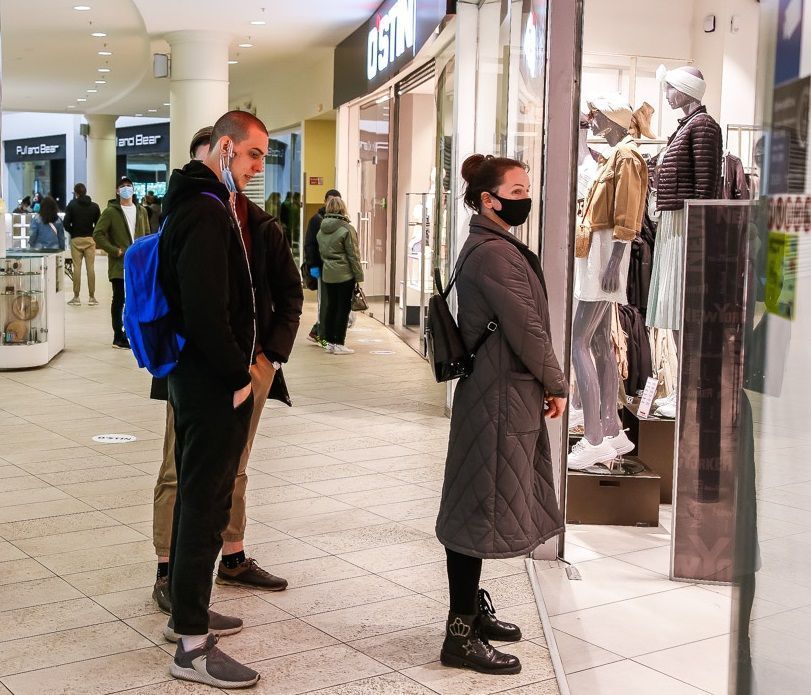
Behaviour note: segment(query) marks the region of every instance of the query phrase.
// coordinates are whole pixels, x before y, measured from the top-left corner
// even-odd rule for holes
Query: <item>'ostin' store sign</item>
[[[367,80],[372,80],[380,73],[387,71],[388,67],[409,50],[413,58],[414,51],[416,24],[416,0],[396,0],[395,4],[386,12],[376,16],[376,21],[369,31],[367,49]]]
[[[336,47],[334,61],[334,106],[338,106],[359,97],[370,93],[395,76],[411,62],[448,15],[455,12],[456,0],[384,0],[371,18]]]

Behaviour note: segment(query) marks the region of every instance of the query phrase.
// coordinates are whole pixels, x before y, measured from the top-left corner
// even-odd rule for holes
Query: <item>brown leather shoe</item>
[[[217,574],[215,579],[216,583],[223,585],[230,585],[272,591],[284,591],[288,585],[287,580],[273,575],[261,568],[253,558],[246,557],[244,561],[234,569],[227,568],[222,561],[219,562]]]

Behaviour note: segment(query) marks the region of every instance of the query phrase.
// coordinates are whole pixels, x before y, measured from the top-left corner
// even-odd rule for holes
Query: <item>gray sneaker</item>
[[[203,647],[185,652],[181,640],[178,644],[174,659],[170,667],[170,672],[173,677],[184,680],[196,682],[224,689],[234,689],[251,687],[257,683],[260,677],[259,673],[241,664],[221,651],[216,646],[218,640],[216,636],[209,634]]]
[[[243,622],[240,618],[222,615],[210,609],[209,610],[209,633],[218,636],[226,636],[235,634],[239,632],[243,629]],[[173,619],[171,616],[164,631],[164,636],[167,641],[174,642],[178,642],[179,638],[178,634],[174,630],[174,624]]]

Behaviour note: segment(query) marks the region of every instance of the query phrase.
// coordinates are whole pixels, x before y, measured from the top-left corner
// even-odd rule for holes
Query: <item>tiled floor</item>
[[[332,357],[300,338],[286,374],[296,407],[268,406],[256,440],[250,467],[248,550],[266,567],[290,580],[290,590],[277,595],[216,586],[213,597],[218,610],[245,618],[245,631],[222,641],[227,651],[251,664],[264,674],[254,693],[311,693],[348,695],[512,692],[527,695],[555,695],[559,692],[522,559],[485,562],[485,581],[501,617],[521,623],[526,640],[509,648],[521,657],[525,668],[519,676],[489,678],[441,667],[437,661],[447,606],[443,554],[433,534],[449,422],[443,415],[444,388],[437,386],[419,357],[374,321],[364,317],[349,335],[358,355]],[[160,461],[165,406],[148,399],[148,378],[128,353],[110,349],[107,283],[100,281],[102,306],[68,308],[68,349],[44,369],[0,373],[0,694],[195,693],[211,689],[169,682],[168,668],[173,647],[161,638],[166,616],[157,612],[151,598],[155,561],[151,540],[152,492]],[[95,444],[90,437],[103,433],[132,433],[138,440],[127,444]],[[308,329],[313,313],[310,305],[302,325]],[[97,266],[100,280],[106,276],[102,260]]]

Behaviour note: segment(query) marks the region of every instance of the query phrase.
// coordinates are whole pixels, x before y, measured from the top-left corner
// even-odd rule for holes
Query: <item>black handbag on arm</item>
[[[434,269],[434,280],[436,292],[429,300],[425,331],[425,342],[428,360],[437,382],[444,382],[463,377],[469,376],[472,372],[476,353],[490,335],[498,329],[498,324],[494,321],[489,322],[485,331],[470,351],[466,350],[460,331],[447,303],[447,299],[465,262],[476,248],[490,240],[477,244],[457,265],[447,287],[443,291],[439,269]]]

